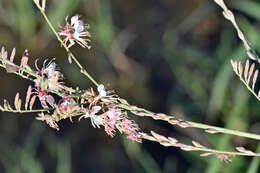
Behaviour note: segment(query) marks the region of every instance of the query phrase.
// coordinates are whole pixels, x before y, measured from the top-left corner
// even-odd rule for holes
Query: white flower
[[[51,76],[54,76],[56,71],[55,72],[56,66],[56,64],[57,63],[53,62],[51,63],[45,68],[45,72],[48,78],[51,78]]]
[[[101,97],[105,97],[107,94],[107,92],[106,92],[103,84],[102,84],[98,86],[97,89],[99,93],[99,94]]]
[[[61,28],[59,33],[58,31],[58,33],[60,36],[64,36],[65,37],[63,40],[63,41],[66,45],[69,40],[69,43],[68,48],[69,48],[75,44],[75,42],[82,46],[82,47],[90,49],[91,47],[91,46],[87,44],[91,41],[87,38],[91,37],[90,32],[86,30],[89,29],[89,26],[85,24],[84,24],[82,20],[79,20],[79,16],[77,15],[76,15],[72,17],[71,18],[70,24],[68,21],[68,17],[65,18],[66,23],[65,27],[59,26]]]
[[[101,109],[101,107],[99,106],[95,106],[90,110],[92,111],[87,111],[85,115],[83,116],[86,118],[90,117],[95,116],[96,112],[97,114]]]

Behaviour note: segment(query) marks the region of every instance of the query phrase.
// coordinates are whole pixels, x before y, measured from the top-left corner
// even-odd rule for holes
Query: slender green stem
[[[49,110],[47,109],[35,109],[31,110],[2,110],[0,111],[6,112],[21,113],[28,113],[43,112],[49,112]]]
[[[218,150],[206,148],[193,147],[194,149],[198,151],[209,152],[221,154],[223,154],[235,156],[260,156],[257,154],[253,153],[249,153],[235,152],[220,150]]]
[[[58,40],[65,49],[69,54],[73,60],[80,69],[81,72],[86,76],[97,86],[99,85],[92,76],[88,73],[86,69],[84,69],[77,59],[70,50],[67,46],[62,40],[61,38],[56,31],[48,18],[44,11],[41,10],[41,13],[45,19],[47,23],[51,29],[53,33],[54,33]]]
[[[245,80],[241,77],[240,76],[240,75],[235,72],[236,74],[247,88],[258,100],[259,102],[260,100],[260,99],[253,89],[251,88],[250,87]]]
[[[166,121],[171,124],[176,124],[182,127],[182,126],[178,124],[178,122],[185,123],[186,123],[186,127],[190,127],[202,129],[207,130],[215,130],[216,133],[223,133],[227,134],[232,135],[249,138],[257,140],[260,140],[260,135],[251,133],[243,132],[237,130],[233,130],[219,127],[203,124],[190,121],[182,120],[177,118],[173,116],[166,115],[161,113],[154,113],[145,109],[134,106],[127,104],[120,104],[119,107],[123,109],[127,110],[138,116],[145,116],[150,117],[156,120],[161,120]]]
[[[161,144],[162,145],[167,146],[178,147],[182,149],[182,150],[191,151],[199,151],[209,153],[219,154],[223,154],[231,156],[259,156],[259,153],[249,152],[242,152],[228,151],[212,149],[208,148],[204,146],[198,147],[200,146],[182,144],[176,140],[176,141],[171,140],[168,138],[164,136],[156,134],[158,135],[152,135],[145,133],[141,133],[141,137],[144,139],[157,142]]]
[[[259,140],[260,140],[260,135],[251,133],[243,132],[237,130],[233,130],[224,128],[217,127],[215,126],[207,125],[199,123],[189,121],[185,121],[193,127],[201,129],[206,129],[204,130],[213,129],[217,131],[217,132],[233,135],[243,137]]]

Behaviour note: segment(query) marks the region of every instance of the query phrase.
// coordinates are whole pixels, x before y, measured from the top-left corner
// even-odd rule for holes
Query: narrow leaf
[[[254,90],[255,85],[257,78],[258,74],[258,70],[256,70],[254,74],[253,79],[252,89]]]
[[[219,133],[221,132],[215,129],[208,129],[204,131],[207,131],[205,132],[212,134]]]
[[[239,61],[239,75],[241,79],[242,77],[243,69],[241,61]]]
[[[183,128],[191,127],[192,126],[188,123],[184,121],[179,121],[178,126],[182,127]]]
[[[153,131],[151,131],[151,134],[156,138],[163,141],[167,141],[169,140],[165,137],[156,133]]]
[[[12,64],[6,64],[6,69],[7,73],[13,73],[18,71],[19,70],[19,66]]]
[[[207,148],[205,147],[199,143],[195,141],[192,141],[192,144],[197,147],[202,148]]]
[[[68,55],[68,61],[70,65],[72,62],[72,58],[70,52]]]
[[[250,79],[253,73],[255,64],[253,63],[250,68],[249,73],[248,80],[247,78],[247,83],[251,82],[250,81]]]
[[[243,147],[236,147],[236,150],[243,153],[251,154],[255,154],[255,153],[249,150],[247,150]]]
[[[174,144],[178,142],[178,140],[174,138],[170,137],[168,137],[168,139],[170,142],[170,143]]]
[[[18,106],[17,104],[18,110],[21,110],[22,100],[20,98],[18,101]]]
[[[35,94],[31,99],[29,106],[30,106],[30,110],[32,110],[32,108],[36,99],[36,98]]]
[[[243,147],[236,147],[236,150],[240,152],[245,152],[247,150]]]
[[[215,154],[216,153],[205,152],[207,153],[203,153],[199,155],[202,157],[204,157]]]
[[[27,48],[24,52],[22,57],[21,60],[20,66],[22,66],[22,67],[26,66],[28,62],[29,56],[29,55]]]
[[[249,60],[247,60],[246,63],[244,71],[244,78],[247,83],[248,74],[249,64]]]
[[[19,93],[17,93],[15,97],[14,105],[15,105],[16,110],[18,110],[18,106],[19,102],[18,104],[19,100]]]
[[[233,61],[232,58],[230,61],[232,65],[233,69],[234,70],[236,74],[238,74],[237,69],[237,61]]]
[[[3,59],[7,59],[7,55],[8,57],[7,52],[3,46],[1,49],[1,58]]]
[[[12,63],[14,61],[15,53],[16,53],[16,49],[14,47],[11,53],[10,60]]]
[[[28,108],[28,104],[30,99],[32,87],[31,88],[31,84],[28,88],[26,97],[25,106],[26,111]]]

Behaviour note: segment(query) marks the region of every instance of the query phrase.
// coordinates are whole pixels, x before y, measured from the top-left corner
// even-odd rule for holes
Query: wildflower
[[[116,123],[117,123],[120,118],[121,112],[122,111],[114,108],[110,108],[106,113],[103,114],[106,116],[105,121],[106,119],[105,124],[105,130],[108,135],[112,137],[114,136],[115,128]]]
[[[70,97],[66,97],[64,98],[59,101],[58,108],[58,113],[63,117],[61,118],[65,118],[69,117],[71,122],[73,122],[72,119],[72,113],[74,113],[80,109],[80,107],[79,107],[74,99]]]
[[[35,67],[37,71],[36,73],[41,75],[41,77],[36,79],[35,80],[35,84],[36,86],[41,88],[44,90],[48,89],[49,90],[59,90],[60,88],[60,84],[59,80],[62,79],[62,74],[58,71],[56,71],[56,63],[51,61],[51,62],[48,63],[48,65],[45,65],[47,61],[47,60],[44,61],[43,66],[41,69],[39,69],[37,64],[38,58],[35,62]],[[49,80],[44,80],[46,78]]]
[[[126,133],[128,135],[127,138],[133,141],[140,142],[141,142],[140,135],[138,135],[138,130],[137,123],[136,125],[133,121],[129,120],[125,117],[123,117],[121,125],[122,131]]]
[[[37,120],[41,120],[46,122],[46,124],[52,128],[57,129],[55,130],[59,131],[59,127],[56,120],[57,112],[55,111],[52,115],[46,114],[42,113],[44,112],[38,114],[38,117],[36,117]]]
[[[68,20],[68,16],[65,18],[66,24],[64,27],[60,26],[60,32],[58,32],[59,35],[65,37],[63,41],[63,43],[67,44],[68,40],[69,42],[68,48],[69,48],[75,44],[75,42],[77,43],[84,48],[86,48],[90,49],[92,47],[88,45],[88,42],[90,42],[90,38],[89,40],[88,37],[91,37],[90,33],[86,30],[90,28],[89,27],[88,25],[84,24],[82,20],[80,20],[78,15],[74,15],[76,16],[71,17],[71,21],[69,24]]]
[[[87,110],[86,113],[79,118],[79,122],[82,118],[91,118],[91,122],[94,128],[95,127],[97,126],[99,129],[100,125],[103,125],[104,124],[103,120],[103,118],[104,120],[103,115],[95,115],[101,110],[101,106],[93,106],[91,110]]]
[[[39,99],[43,108],[48,108],[48,107],[47,103],[52,106],[54,105],[55,101],[53,96],[49,95],[47,91],[41,89],[35,88],[31,89],[34,91],[32,92],[31,93],[36,95]]]
[[[105,97],[107,94],[107,92],[106,92],[103,84],[100,84],[97,88],[98,91],[100,96],[103,97]]]
[[[222,161],[228,162],[232,162],[232,161],[228,155],[224,154],[216,154],[216,155],[218,158],[219,159]]]
[[[114,127],[116,122],[121,114],[121,110],[116,109],[114,108],[110,108],[106,113],[106,114],[108,118],[108,122],[109,126]]]

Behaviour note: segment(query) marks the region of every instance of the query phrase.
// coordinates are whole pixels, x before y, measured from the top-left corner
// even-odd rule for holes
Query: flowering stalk
[[[94,128],[99,128],[103,127],[108,136],[113,137],[117,131],[126,135],[128,139],[136,142],[140,142],[144,139],[158,142],[164,146],[170,146],[177,147],[186,151],[199,151],[203,152],[201,156],[215,155],[220,159],[227,162],[231,161],[230,157],[238,155],[243,156],[260,156],[260,154],[247,150],[242,147],[236,147],[237,152],[233,152],[210,149],[192,140],[192,145],[183,144],[174,138],[163,136],[151,131],[151,135],[142,132],[138,126],[128,115],[129,112],[138,116],[145,116],[150,117],[156,120],[161,120],[166,121],[170,124],[185,128],[190,127],[203,129],[208,133],[221,133],[245,137],[253,139],[260,140],[260,135],[222,128],[183,120],[161,113],[154,113],[148,110],[128,104],[127,101],[121,98],[114,91],[107,91],[103,85],[99,85],[88,73],[72,53],[69,49],[75,42],[85,48],[89,48],[88,41],[89,34],[81,20],[79,20],[79,16],[72,17],[70,23],[66,20],[66,25],[62,28],[60,32],[56,32],[53,26],[50,22],[45,12],[46,1],[33,0],[40,10],[47,23],[61,44],[65,49],[70,57],[76,64],[79,68],[81,73],[88,77],[97,87],[97,92],[92,88],[86,89],[72,88],[68,87],[62,82],[63,78],[62,73],[56,70],[56,62],[45,60],[41,68],[38,67],[36,59],[35,66],[35,71],[27,65],[28,59],[28,53],[27,49],[22,57],[20,66],[13,63],[15,52],[14,48],[9,58],[6,50],[2,48],[0,56],[0,66],[6,69],[7,73],[14,73],[33,82],[34,85],[28,87],[26,99],[25,100],[24,109],[22,109],[22,101],[17,92],[14,101],[14,109],[10,106],[9,102],[5,100],[3,106],[0,106],[0,110],[4,111],[24,113],[29,112],[38,112],[38,116],[36,119],[43,121],[49,126],[57,130],[60,130],[58,122],[63,119],[69,119],[73,122],[74,117],[78,117],[78,121],[85,119],[90,119],[91,123]],[[224,10],[225,17],[232,21],[238,32],[240,38],[244,43],[249,57],[254,55],[250,46],[244,35],[239,29],[235,21],[232,13],[227,9],[222,0],[216,1]],[[253,67],[246,66],[244,73],[242,74],[242,65],[232,62],[233,69],[243,82],[249,86],[250,79],[253,74]],[[36,99],[39,101],[42,109],[32,109]],[[258,72],[253,78],[252,91],[253,91]],[[60,36],[66,37],[63,41]],[[59,98],[54,97],[55,93]],[[69,40],[70,45],[66,45]],[[244,78],[241,77],[244,74]]]
[[[52,31],[55,35],[58,40],[67,52],[69,55],[80,69],[80,72],[84,74],[88,78],[97,86],[99,85],[93,77],[88,73],[86,69],[83,68],[83,67],[74,55],[70,50],[68,47],[63,41],[59,35],[54,28],[44,11],[41,11],[41,13],[49,26],[50,27]]]
[[[58,121],[69,118],[73,122],[72,117],[79,117],[79,121],[85,118],[90,119],[93,126],[99,128],[103,125],[105,132],[111,137],[115,136],[116,130],[122,133],[126,134],[129,139],[137,142],[141,142],[141,139],[156,141],[165,146],[169,146],[178,147],[183,150],[188,151],[199,151],[203,152],[202,156],[216,155],[220,159],[226,161],[230,161],[230,156],[240,155],[243,156],[260,156],[258,154],[240,147],[235,148],[240,152],[232,152],[210,149],[199,144],[198,142],[192,141],[192,145],[183,144],[172,138],[167,138],[151,131],[152,136],[138,131],[140,130],[135,122],[129,119],[127,112],[130,112],[138,116],[146,116],[151,117],[156,120],[163,120],[169,122],[170,124],[177,125],[183,128],[190,127],[205,129],[209,133],[218,133],[218,132],[257,139],[260,139],[258,135],[226,129],[178,119],[173,116],[169,116],[161,113],[156,113],[128,104],[127,101],[119,97],[112,91],[106,91],[103,85],[99,85],[97,89],[98,93],[95,93],[93,88],[86,90],[74,89],[67,87],[62,83],[58,81],[61,75],[60,72],[56,71],[56,64],[52,61],[46,65],[46,60],[42,68],[38,68],[37,62],[35,66],[37,72],[28,67],[20,67],[12,63],[7,57],[7,53],[3,48],[0,59],[2,63],[0,66],[6,69],[10,65],[19,68],[11,73],[28,77],[28,79],[34,82],[35,87],[28,87],[25,106],[26,110],[22,110],[21,109],[21,99],[19,98],[19,94],[16,95],[14,104],[16,109],[11,108],[10,104],[6,101],[0,108],[2,111],[17,112],[21,113],[30,112],[39,112],[37,119],[44,121],[51,127],[59,131]],[[44,109],[33,110],[32,108],[35,98],[38,98],[41,104]],[[48,93],[53,93],[59,95],[62,99],[55,101],[54,98]],[[30,110],[27,109],[31,97]],[[53,85],[53,78],[56,79]]]
[[[196,128],[203,129],[206,131],[205,132],[213,134],[214,133],[221,133],[233,135],[243,137],[259,140],[260,140],[260,135],[249,133],[243,132],[236,130],[227,129],[219,127],[208,125],[190,121],[183,120],[179,119],[174,116],[170,116],[162,113],[154,113],[145,109],[141,108],[131,105],[125,100],[121,98],[118,98],[114,100],[114,101],[118,108],[128,111],[129,111],[135,115],[140,116],[145,116],[150,117],[156,120],[161,120],[166,121],[171,124],[176,125],[183,128],[191,127]],[[24,73],[13,72],[16,74],[25,78],[29,80],[33,81],[35,80],[23,74],[27,73],[36,78],[40,78],[40,75],[37,74],[24,68],[20,68],[19,70]],[[80,96],[76,95],[80,92],[68,87],[64,85],[59,85],[59,87],[64,89],[67,93],[75,94],[75,98],[80,99]],[[53,93],[63,97],[67,95],[59,91],[54,90]],[[78,114],[73,114],[72,117],[82,116],[84,114],[82,113],[76,113]],[[0,64],[1,67],[5,68],[4,64]],[[102,90],[99,91],[104,95]],[[0,59],[1,61],[1,56]]]
[[[157,142],[164,146],[168,147],[172,147],[171,146],[180,148],[181,150],[188,151],[195,151],[204,152],[199,156],[204,157],[212,155],[216,155],[219,159],[227,162],[231,162],[231,158],[229,157],[236,156],[260,156],[260,153],[255,153],[242,147],[236,147],[236,150],[239,152],[233,152],[229,151],[217,150],[211,149],[204,146],[197,142],[193,141],[192,140],[192,145],[189,145],[181,143],[177,140],[175,138],[169,137],[168,138],[159,134],[155,133],[156,132],[151,131],[151,135],[146,133],[141,133],[142,137],[143,138],[152,141]]]
[[[248,40],[246,36],[241,30],[238,25],[235,19],[234,15],[231,10],[228,9],[224,2],[224,0],[214,0],[214,2],[220,6],[223,10],[223,15],[226,19],[230,21],[235,28],[237,32],[237,34],[240,40],[242,41],[247,53],[248,57],[253,60],[258,62],[259,63],[260,63],[260,59],[258,55],[256,53],[252,47],[250,42]]]
[[[187,127],[193,128],[204,129],[205,131],[206,132],[211,134],[220,133],[226,134],[243,137],[259,140],[260,140],[260,135],[255,134],[251,133],[243,132],[236,130],[229,129],[213,126],[195,122],[183,120],[179,119],[174,116],[167,115],[162,113],[155,113],[145,109],[134,106],[131,105],[126,102],[121,100],[123,104],[119,104],[119,108],[120,107],[123,109],[128,110],[135,115],[139,116],[143,116],[150,117],[156,120],[160,120],[168,122],[169,124],[176,125],[182,128],[189,128]]]

